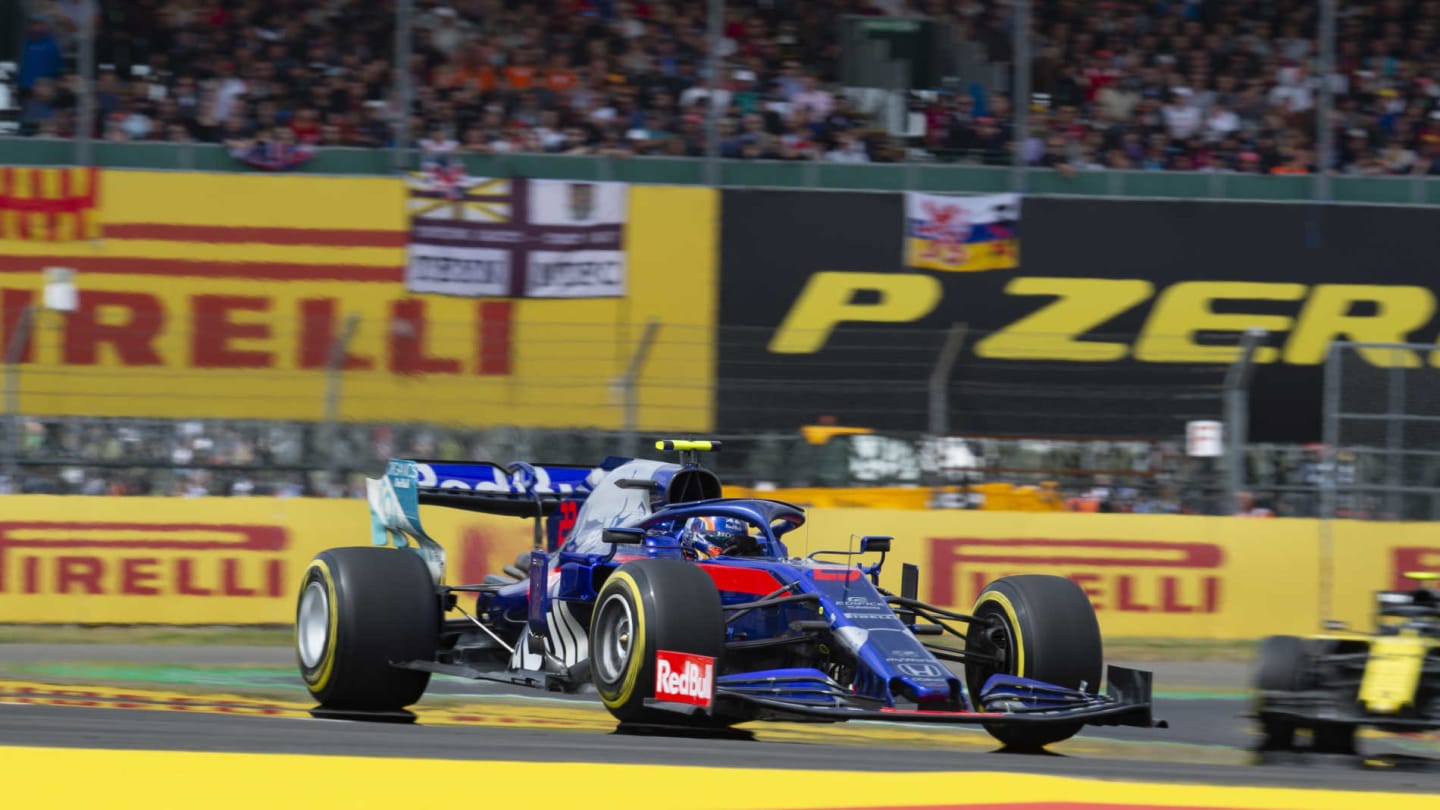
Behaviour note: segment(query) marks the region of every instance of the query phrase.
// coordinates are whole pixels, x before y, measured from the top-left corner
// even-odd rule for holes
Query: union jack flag
[[[513,197],[512,181],[508,178],[488,178],[469,175],[463,163],[456,159],[431,161],[410,176],[408,208],[411,217],[441,218],[475,222],[506,222],[512,219]]]

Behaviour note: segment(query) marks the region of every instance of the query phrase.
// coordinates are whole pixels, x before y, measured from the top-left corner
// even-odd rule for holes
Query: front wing
[[[844,690],[817,670],[797,669],[723,676],[717,680],[711,715],[747,714],[761,720],[801,720],[839,722],[858,720],[952,724],[1042,725],[1082,722],[1087,725],[1107,726],[1168,727],[1166,721],[1154,721],[1151,702],[1152,673],[1118,666],[1108,666],[1106,694],[1097,695],[1023,679],[995,676],[981,695],[982,711],[903,709],[887,707]],[[698,707],[651,699],[646,705],[691,716],[701,711]]]
[[[1258,718],[1284,721],[1300,726],[1315,724],[1332,724],[1363,725],[1391,731],[1419,731],[1440,729],[1440,715],[1411,711],[1401,714],[1390,714],[1367,711],[1357,702],[1343,700],[1332,690],[1309,690],[1305,691],[1266,691],[1259,694],[1260,707],[1252,716]]]

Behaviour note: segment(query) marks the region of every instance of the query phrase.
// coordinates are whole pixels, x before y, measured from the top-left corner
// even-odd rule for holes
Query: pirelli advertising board
[[[1440,568],[1440,548],[1431,523],[1392,523],[1380,538],[1371,523],[1336,521],[1329,578],[1318,551],[1319,523],[1304,519],[1269,520],[1211,517],[819,508],[809,511],[807,526],[786,539],[792,553],[806,554],[855,533],[894,536],[881,584],[897,590],[903,562],[920,566],[920,597],[941,607],[968,612],[984,585],[1006,575],[1040,573],[1066,576],[1085,588],[1108,638],[1141,637],[1242,639],[1315,630],[1328,618],[1368,627],[1376,589],[1405,586],[1404,572]],[[331,546],[368,544],[366,502],[336,499],[87,497],[79,514],[73,496],[7,495],[5,517],[0,522],[0,624],[287,624],[292,622],[299,579],[313,555]],[[423,522],[448,551],[447,583],[478,582],[528,549],[532,539],[528,520],[424,506]],[[1320,596],[1325,581],[1332,583],[1328,601]]]
[[[84,497],[82,504],[71,496],[6,496],[6,513],[0,521],[0,623],[119,624],[283,624],[292,622],[298,578],[313,555],[329,547],[369,544],[366,501],[342,499]],[[425,514],[427,528],[446,545],[448,581],[477,582],[529,549],[532,539],[528,521],[437,508]]]
[[[20,361],[19,407],[26,414],[130,417],[316,420],[322,418],[331,365],[343,369],[339,418],[357,421],[425,420],[465,426],[620,427],[625,414],[613,383],[626,370],[647,323],[658,322],[660,339],[648,355],[639,419],[645,430],[710,430],[718,194],[711,189],[473,177],[438,166],[405,178],[229,174],[0,167],[0,335],[13,340],[27,306],[36,311],[27,338],[14,353]],[[73,295],[50,297],[59,273],[68,277]]]
[[[728,190],[723,193],[718,416],[721,430],[772,428],[777,412],[801,420],[833,415],[840,423],[897,431],[926,428],[926,383],[951,325],[966,325],[963,349],[951,383],[950,426],[953,431],[1027,435],[1179,435],[1186,419],[1219,417],[1221,383],[1246,328],[1266,329],[1252,390],[1252,439],[1282,441],[1318,441],[1321,370],[1331,340],[1434,343],[1440,335],[1434,249],[1440,209],[1238,203]],[[1370,364],[1440,365],[1440,352],[1371,353],[1363,357]]]

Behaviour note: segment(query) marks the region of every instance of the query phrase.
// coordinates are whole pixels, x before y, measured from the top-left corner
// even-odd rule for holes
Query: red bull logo
[[[655,697],[660,700],[703,706],[708,706],[713,698],[714,659],[706,656],[660,650],[657,654]]]

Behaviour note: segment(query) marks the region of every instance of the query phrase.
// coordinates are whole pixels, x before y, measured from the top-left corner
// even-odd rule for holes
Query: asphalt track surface
[[[1166,729],[1091,728],[1045,755],[1000,752],[981,730],[891,723],[803,724],[747,724],[754,738],[734,739],[619,733],[592,697],[556,695],[505,686],[437,678],[421,704],[536,707],[585,719],[563,729],[538,727],[523,720],[504,725],[389,724],[317,719],[298,715],[267,717],[209,713],[13,703],[0,696],[0,745],[43,747],[313,754],[438,759],[691,765],[794,770],[905,771],[990,771],[1155,782],[1440,793],[1440,740],[1435,736],[1400,738],[1372,736],[1361,739],[1365,759],[1298,756],[1260,766],[1246,749],[1254,740],[1243,699],[1224,690],[1240,673],[1234,665],[1157,665],[1155,717],[1170,723]],[[151,663],[291,663],[288,649],[197,649],[145,647],[128,652]],[[0,678],[7,664],[19,660],[96,659],[97,650],[65,645],[61,650],[35,645],[0,645]],[[296,677],[274,670],[257,670],[253,676],[255,692],[282,690],[292,706],[309,705]],[[1191,692],[1167,697],[1165,687],[1183,673]],[[1212,693],[1201,690],[1206,680],[1215,681]],[[122,657],[112,648],[106,658]]]

